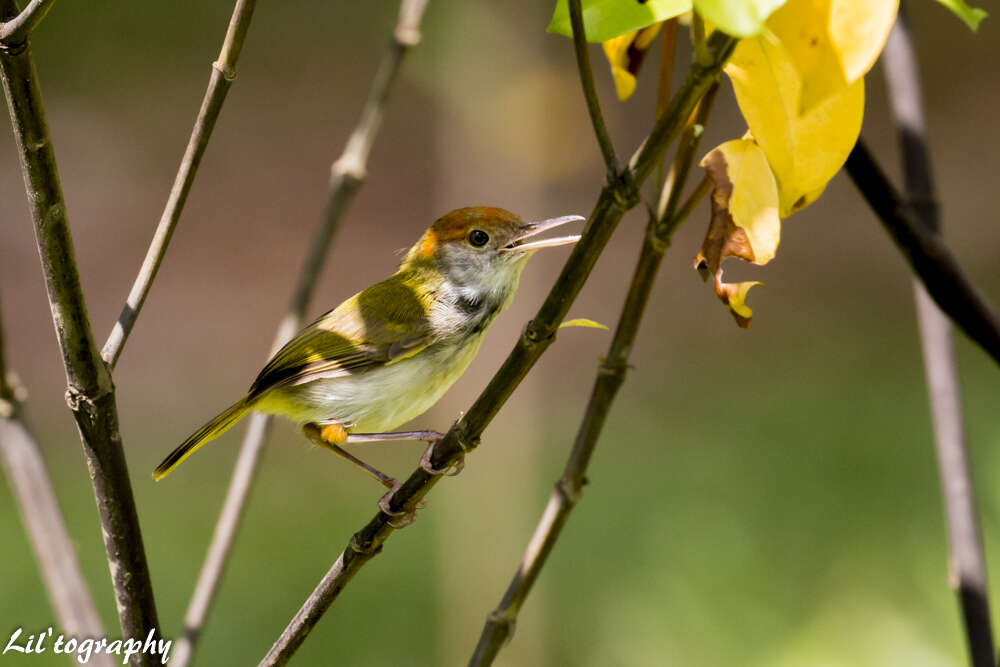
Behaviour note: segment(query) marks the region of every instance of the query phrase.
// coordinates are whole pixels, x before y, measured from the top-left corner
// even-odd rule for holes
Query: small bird
[[[568,222],[583,220],[582,216],[566,216],[538,222],[525,222],[518,216],[501,208],[472,207],[455,210],[434,222],[409,250],[395,274],[349,298],[301,331],[275,354],[252,383],[247,394],[184,441],[152,472],[155,481],[163,478],[200,447],[224,433],[252,410],[285,416],[302,425],[305,435],[313,442],[331,450],[367,471],[392,490],[397,482],[340,448],[341,444],[387,440],[418,439],[430,442],[421,464],[429,469],[429,453],[442,434],[432,431],[388,432],[431,408],[466,369],[478,351],[486,330],[513,298],[527,259],[538,249],[576,243],[578,235],[532,240],[536,235]]]

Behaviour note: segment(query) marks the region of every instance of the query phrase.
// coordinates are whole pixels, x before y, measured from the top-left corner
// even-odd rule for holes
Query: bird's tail
[[[153,472],[153,479],[158,481],[166,476],[184,460],[195,451],[205,444],[221,435],[234,425],[250,411],[254,402],[247,397],[244,398],[213,419],[188,438],[162,461]]]

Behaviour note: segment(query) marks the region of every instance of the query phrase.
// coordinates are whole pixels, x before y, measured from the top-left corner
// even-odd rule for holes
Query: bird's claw
[[[414,522],[416,518],[416,511],[423,508],[425,505],[424,501],[420,501],[412,511],[397,511],[391,509],[391,502],[394,495],[402,485],[397,481],[388,492],[387,492],[379,499],[378,504],[379,509],[385,514],[390,517],[388,524],[394,528],[399,529],[407,526]]]
[[[464,457],[459,459],[445,469],[438,469],[434,467],[431,461],[433,455],[434,447],[439,441],[430,441],[421,458],[419,466],[429,474],[435,476],[445,475],[450,476],[454,476],[460,473],[464,468]]]

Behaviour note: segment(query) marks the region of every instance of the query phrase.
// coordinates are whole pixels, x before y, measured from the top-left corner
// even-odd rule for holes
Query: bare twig
[[[676,51],[678,19],[674,17],[664,22],[661,31],[661,55],[655,111],[655,119],[661,117],[668,105],[671,97],[673,73]]]
[[[970,662],[973,667],[991,667],[995,662],[984,554],[975,505],[965,440],[960,392],[950,324],[947,318],[935,304],[919,281],[914,280],[914,289],[934,430],[936,450],[949,537],[950,583],[956,591],[963,618]],[[886,46],[883,59],[893,117],[897,128],[905,181],[906,203],[929,234],[938,234],[939,219],[926,134],[917,58],[903,6]]]
[[[67,401],[79,428],[100,515],[123,636],[145,638],[158,627],[152,588],[118,425],[114,390],[108,368],[101,360],[94,342],[79,278],[57,168],[28,41],[15,49],[0,50],[0,70],[12,121],[52,315],[68,381]],[[13,0],[0,0],[0,18],[10,17],[17,10]],[[147,664],[155,657],[141,652],[133,658],[133,664]]]
[[[349,204],[366,177],[366,167],[373,142],[378,132],[388,97],[406,52],[420,42],[420,24],[428,0],[403,0],[391,42],[373,82],[359,121],[341,156],[332,166],[331,188],[322,221],[316,232],[301,270],[288,312],[281,323],[272,348],[272,353],[282,346],[301,328],[334,235]],[[171,663],[177,667],[183,667],[189,663],[217,590],[243,514],[243,509],[255,476],[258,461],[269,431],[271,416],[256,413],[250,421],[205,562],[186,613],[184,634],[177,643]]]
[[[709,41],[713,61],[709,67],[694,65],[685,82],[641,148],[634,156],[628,175],[605,185],[591,214],[580,241],[576,244],[555,284],[533,320],[528,323],[507,359],[469,410],[451,428],[433,450],[429,465],[436,470],[446,471],[478,444],[481,434],[538,359],[553,341],[559,326],[621,218],[638,200],[637,189],[650,173],[671,141],[678,135],[682,124],[698,101],[719,75],[735,44],[735,40],[716,32]],[[351,578],[376,554],[394,530],[393,517],[380,510],[367,525],[352,536],[347,546],[263,659],[260,665],[283,665],[288,661]],[[388,509],[393,512],[412,512],[440,478],[419,466],[391,497]]]
[[[9,20],[0,23],[0,44],[9,47],[15,46],[25,41],[30,33],[39,25],[53,5],[55,0],[31,0],[27,6],[18,14]]]
[[[694,158],[704,130],[704,122],[717,94],[719,86],[715,84],[706,94],[704,99],[689,119],[685,127],[685,140],[680,143],[670,171],[661,191],[656,214],[660,225],[668,225],[675,221],[675,213],[690,171],[694,163]]]
[[[710,61],[711,55],[706,47],[706,29],[704,21],[699,13],[696,11],[691,14],[691,33],[694,55],[696,61],[703,65]]]
[[[568,4],[573,36],[575,51],[580,79],[588,110],[610,180],[618,178],[620,169],[612,141],[609,134],[601,111],[600,104],[596,89],[586,41],[585,28],[582,16],[581,0],[569,0]]]
[[[939,308],[952,319],[956,325],[998,363],[1000,363],[1000,320],[974,288],[938,235],[923,224],[912,206],[906,204],[875,161],[863,140],[859,140],[850,154],[845,165],[847,173],[871,207]]]
[[[180,216],[229,89],[236,76],[236,66],[257,0],[237,0],[218,60],[213,62],[209,83],[165,207],[144,260],[119,317],[102,349],[102,358],[113,369],[141,310],[161,264]]]
[[[77,558],[75,547],[69,535],[40,449],[25,422],[21,402],[22,394],[13,373],[8,373],[5,365],[3,331],[0,325],[0,456],[36,557],[43,580],[62,632],[75,637],[99,637],[105,634]],[[109,667],[113,664],[109,656],[101,654],[93,656],[103,666]]]
[[[661,53],[655,109],[655,118],[659,119],[663,114],[672,96],[672,86],[676,52],[678,19],[674,17],[664,22],[661,31]],[[657,164],[654,182],[663,182],[663,161]]]
[[[607,354],[599,365],[596,380],[570,456],[525,551],[522,560],[497,608],[489,614],[470,662],[470,667],[480,667],[492,664],[501,649],[510,639],[520,610],[554,546],[569,515],[581,497],[587,467],[616,394],[624,381],[629,358],[645,308],[663,257],[675,230],[682,221],[680,217],[658,217],[651,213],[643,243],[626,299]],[[689,119],[677,153],[674,170],[684,175],[673,180],[673,191],[682,191],[702,134],[700,128],[708,117],[718,86],[714,84]],[[685,204],[682,210],[688,214],[694,204]],[[674,216],[674,207],[670,207],[667,215]],[[702,197],[705,193],[699,188],[695,193]],[[672,192],[669,200],[677,202]]]

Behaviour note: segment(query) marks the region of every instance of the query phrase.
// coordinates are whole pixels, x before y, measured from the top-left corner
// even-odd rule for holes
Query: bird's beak
[[[542,248],[558,246],[575,243],[581,239],[580,235],[563,236],[526,242],[525,240],[548,230],[567,223],[586,220],[581,215],[569,215],[538,222],[526,223],[520,232],[509,244],[505,246],[504,250],[518,253],[532,251]]]

